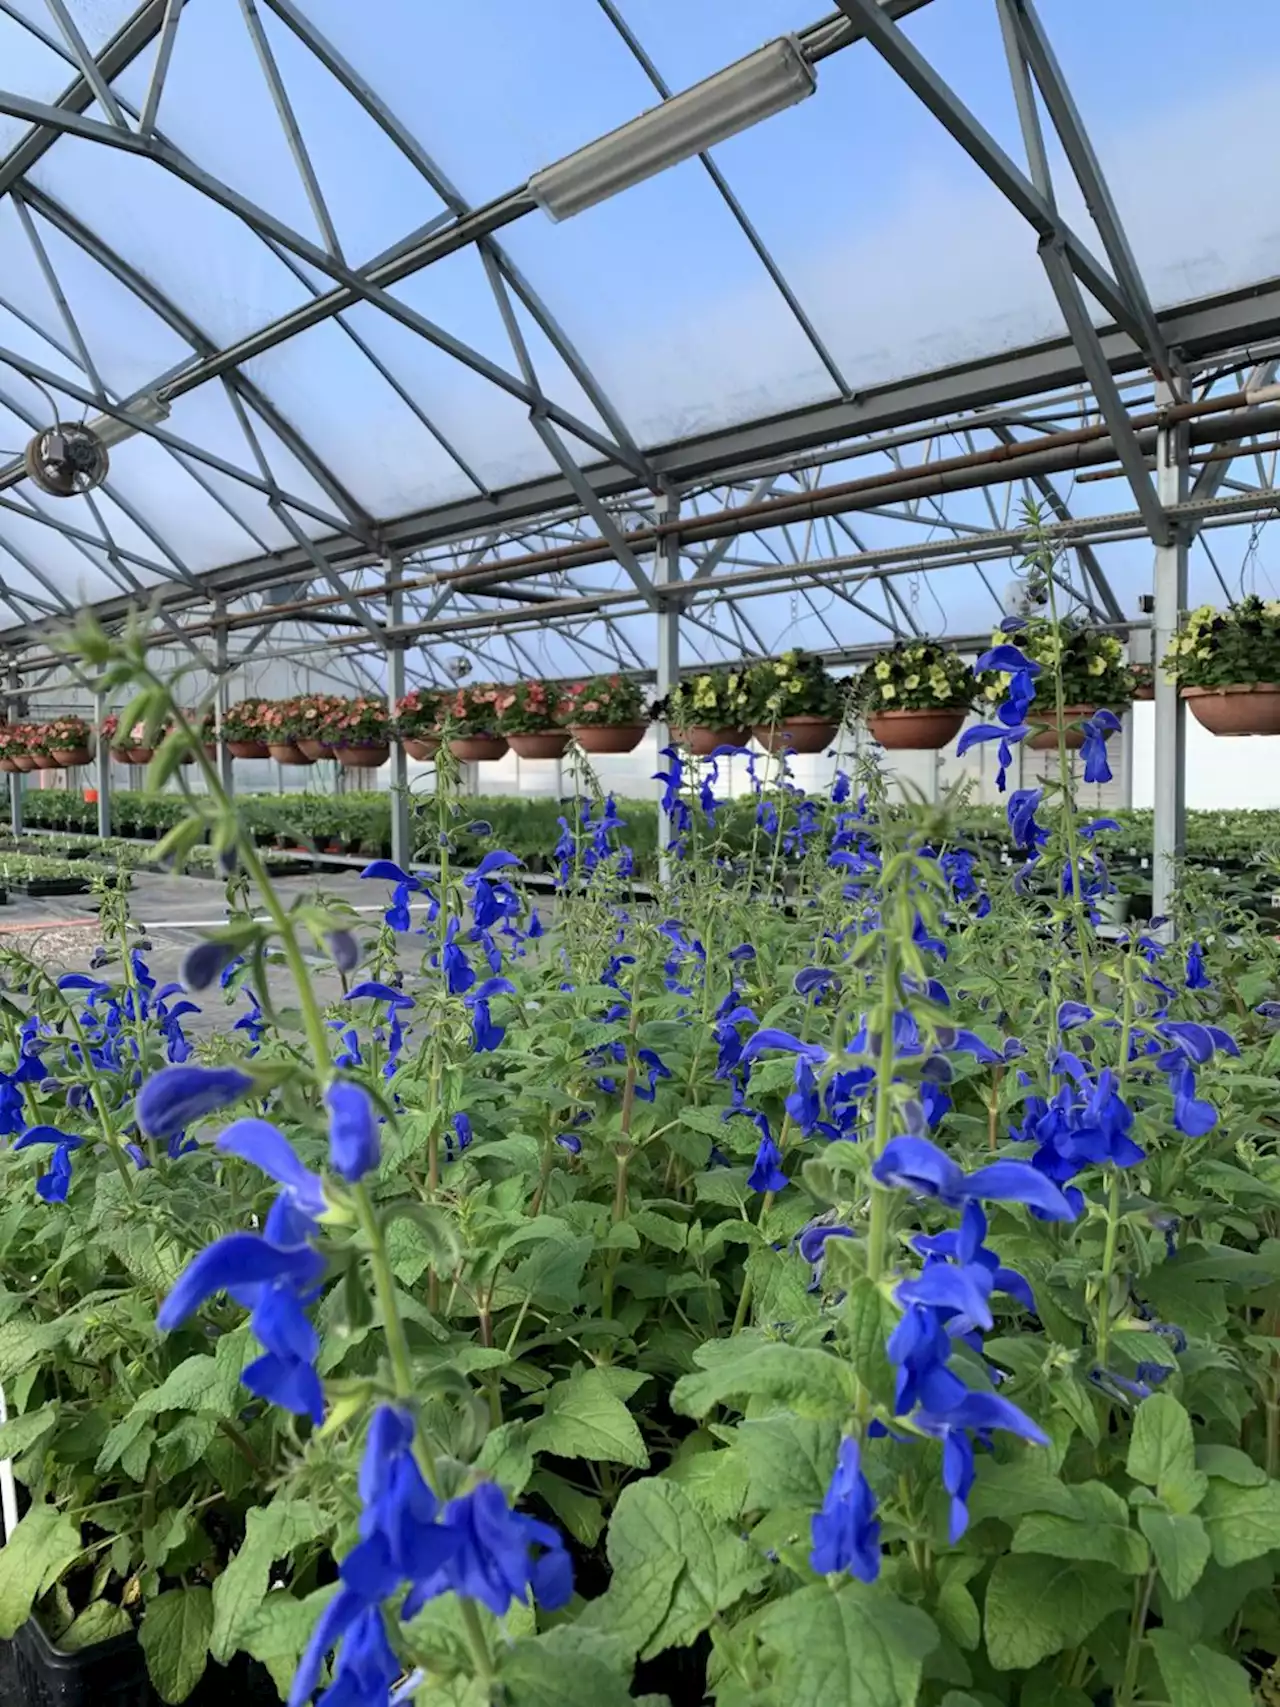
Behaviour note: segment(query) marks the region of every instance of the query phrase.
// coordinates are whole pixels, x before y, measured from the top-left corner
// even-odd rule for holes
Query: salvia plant
[[[158,987],[123,894],[104,897],[104,942],[88,972],[58,979],[6,953],[0,1084],[0,1375],[24,1512],[0,1557],[0,1635],[37,1616],[64,1647],[136,1630],[160,1696],[181,1702],[210,1667],[263,1666],[294,1707],[559,1707],[834,1707],[1241,1707],[1273,1690],[1280,1493],[1280,1295],[1277,945],[1255,919],[1202,881],[1147,935],[1102,932],[1107,822],[1076,819],[1065,749],[1057,785],[1008,795],[1004,859],[965,837],[956,804],[893,814],[876,771],[841,776],[823,797],[757,779],[747,842],[726,839],[721,754],[697,769],[668,748],[660,780],[673,837],[669,880],[652,901],[636,897],[625,810],[583,771],[551,854],[559,892],[541,911],[523,891],[520,865],[450,789],[414,803],[421,863],[372,862],[364,876],[387,910],[374,931],[322,896],[285,900],[142,644],[84,627],[75,645],[105,684],[137,692],[123,721],[171,729],[151,765],[159,787],[192,749],[205,782],[161,847],[177,863],[206,838],[227,874],[228,923],[188,953],[180,986]],[[978,664],[1007,683],[985,738],[1010,748],[1062,701],[1062,677],[1021,652],[1013,629]]]

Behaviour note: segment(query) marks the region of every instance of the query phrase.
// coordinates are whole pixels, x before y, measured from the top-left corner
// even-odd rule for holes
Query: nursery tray
[[[5,1681],[15,1693],[8,1697],[0,1694],[0,1707],[160,1707],[161,1698],[152,1690],[140,1644],[131,1632],[71,1653],[58,1649],[35,1619],[28,1621],[8,1648]],[[265,1668],[239,1654],[227,1668],[211,1664],[188,1700],[189,1707],[226,1707],[233,1701],[237,1707],[279,1707],[279,1696]]]
[[[87,892],[90,886],[88,881],[77,878],[33,878],[29,880],[14,880],[11,884],[11,890],[31,898],[79,895]]]

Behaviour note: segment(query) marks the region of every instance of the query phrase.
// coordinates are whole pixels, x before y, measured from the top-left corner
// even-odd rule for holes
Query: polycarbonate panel
[[[617,10],[673,94],[708,77],[771,40],[794,33],[825,15],[815,0],[734,0],[730,5],[674,6],[667,0],[618,0]]]
[[[66,9],[80,36],[91,52],[98,53],[137,10],[137,0],[65,0]],[[59,41],[63,40],[60,29],[45,0],[14,0],[14,7],[45,34]],[[64,81],[71,81],[70,74]]]
[[[31,177],[181,307],[210,339],[227,344],[309,300],[305,289],[238,218],[164,168],[148,160],[76,138],[63,137],[41,158]]]
[[[1102,164],[1153,301],[1159,306],[1247,284],[1280,272],[1280,182],[1267,164],[1274,158],[1274,115],[1280,95],[1280,10],[1269,0],[1239,0],[1207,10],[1190,0],[1130,0],[1120,8],[1099,0],[1044,0],[1043,19]]]
[[[369,11],[346,0],[308,0],[305,12],[410,128],[470,201],[485,201],[525,181],[534,171],[570,153],[654,104],[656,96],[599,8],[577,0],[564,4],[520,6],[505,0],[473,0],[468,6],[422,6],[419,0],[379,0],[377,29],[369,28]]]
[[[33,32],[6,14],[0,14],[0,57],[4,86],[28,98],[47,103],[52,102],[70,82],[74,72],[59,55]],[[0,156],[12,148],[29,128],[25,120],[0,113]],[[51,20],[47,11],[42,7],[47,32]]]
[[[573,336],[577,346],[641,443],[657,443],[800,405],[831,394],[833,386],[809,343],[698,162],[687,162],[557,226],[537,213],[509,228],[505,244]],[[758,127],[767,133],[779,120]]]

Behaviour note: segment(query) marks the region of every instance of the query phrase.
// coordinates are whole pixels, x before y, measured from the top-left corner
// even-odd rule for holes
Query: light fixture
[[[102,445],[109,448],[135,435],[138,429],[132,422],[113,415],[102,414],[85,423]],[[123,403],[120,407],[137,420],[149,424],[158,424],[166,420],[170,412],[168,404],[152,394],[142,394]]]
[[[528,182],[529,191],[554,222],[566,219],[698,153],[814,94],[817,76],[795,37],[783,36],[561,160],[535,173]]]

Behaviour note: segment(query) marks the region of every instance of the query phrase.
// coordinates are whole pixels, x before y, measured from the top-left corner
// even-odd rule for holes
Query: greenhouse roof
[[[269,624],[364,671],[389,635],[410,641],[415,672],[438,677],[444,649],[465,648],[494,673],[653,666],[657,609],[677,577],[689,659],[807,646],[844,658],[912,631],[972,636],[989,629],[1020,553],[1019,499],[1037,497],[1062,531],[1064,582],[1101,621],[1134,620],[1150,580],[1150,540],[1168,521],[1149,482],[1159,405],[1171,396],[1188,408],[1194,447],[1192,596],[1233,591],[1267,575],[1258,543],[1274,502],[1274,356],[1280,345],[1280,187],[1257,167],[1269,154],[1280,16],[1271,0],[1237,0],[1208,19],[1193,0],[847,0],[825,17],[800,0],[569,0],[538,7],[483,0],[464,8],[411,0],[0,0],[0,626],[9,645],[40,649],[48,623],[89,602],[111,613],[156,598],[170,627],[207,634],[209,610],[272,646]],[[539,172],[780,37],[810,69],[813,95],[559,221],[538,201]],[[96,491],[57,499],[36,489],[22,452],[56,418],[106,426],[111,471]]]

